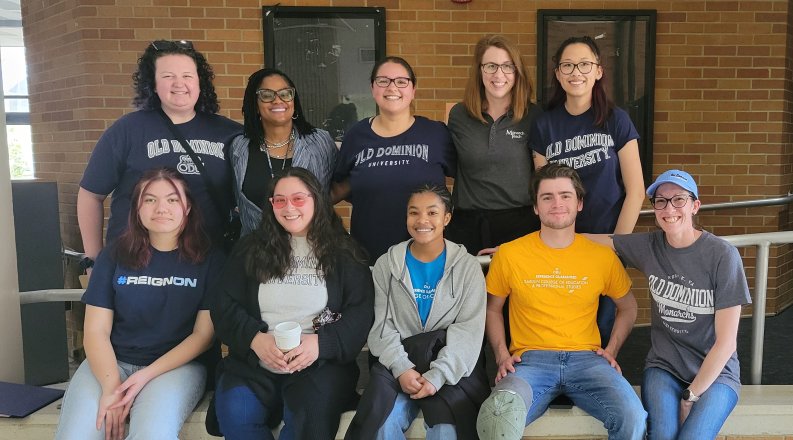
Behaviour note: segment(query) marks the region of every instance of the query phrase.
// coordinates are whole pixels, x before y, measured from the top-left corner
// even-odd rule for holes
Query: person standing
[[[333,177],[334,183],[332,191],[334,202],[347,199],[353,204],[349,233],[368,251],[370,266],[393,245],[409,238],[402,219],[411,191],[420,184],[429,183],[444,185],[446,176],[453,176],[456,166],[456,154],[448,131],[444,123],[413,115],[411,108],[416,90],[416,77],[411,66],[403,58],[391,56],[379,61],[371,72],[371,91],[378,108],[377,116],[360,121],[345,134]]]
[[[448,125],[458,157],[453,196],[456,209],[446,234],[450,240],[464,245],[468,252],[475,255],[481,251],[515,239],[539,229],[539,222],[531,207],[528,185],[532,170],[531,150],[528,146],[529,133],[534,120],[541,112],[540,107],[531,102],[533,89],[526,67],[515,44],[502,35],[488,35],[479,40],[474,50],[473,60],[463,102],[456,104],[449,113]]]
[[[196,200],[196,208],[202,211],[206,229],[214,244],[221,244],[228,214],[233,207],[231,169],[227,161],[228,148],[233,138],[242,131],[242,125],[217,114],[219,106],[213,83],[214,74],[204,55],[194,49],[192,42],[183,40],[175,41],[158,40],[149,44],[139,59],[133,78],[136,96],[133,101],[138,110],[123,116],[104,132],[95,146],[81,180],[77,198],[77,215],[85,254],[88,259],[85,265],[90,268],[103,245],[102,234],[104,220],[103,201],[112,193],[105,243],[113,242],[127,227],[132,191],[135,184],[147,170],[165,166],[176,169],[185,178]],[[185,148],[169,129],[160,111],[175,125],[204,164],[208,176],[202,176]],[[228,203],[217,207],[211,191],[227,196]],[[207,187],[207,179],[211,184],[212,188]]]
[[[264,68],[250,75],[244,94],[242,110],[244,118],[244,134],[236,137],[231,144],[231,162],[234,170],[235,194],[241,222],[241,235],[246,235],[257,228],[264,208],[268,207],[267,189],[275,174],[292,166],[308,169],[318,178],[325,192],[329,191],[332,173],[338,151],[334,142],[327,131],[315,128],[306,120],[295,84],[285,73],[273,68]]]

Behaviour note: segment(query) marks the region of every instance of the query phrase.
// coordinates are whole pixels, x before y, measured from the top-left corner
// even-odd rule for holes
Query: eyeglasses
[[[668,203],[672,202],[671,203],[674,208],[682,208],[686,205],[688,200],[694,198],[689,195],[680,194],[682,195],[676,195],[671,198],[666,198],[658,196],[650,199],[652,205],[655,210],[662,210],[666,208]]]
[[[501,64],[489,63],[485,63],[480,65],[482,71],[488,74],[495,74],[499,68],[505,74],[511,74],[515,73],[516,69],[516,65],[509,63]]]
[[[290,102],[294,100],[296,93],[295,88],[286,88],[276,91],[269,89],[259,89],[256,91],[259,101],[266,103],[274,102],[277,95],[282,101],[286,102]]]
[[[587,74],[591,72],[594,66],[598,66],[601,64],[597,63],[588,61],[584,61],[577,63],[565,62],[559,63],[557,67],[559,71],[563,74],[567,75],[572,74],[575,69],[577,68],[581,74]]]
[[[274,208],[281,209],[287,206],[287,201],[291,202],[294,207],[300,207],[304,206],[307,200],[313,196],[306,193],[300,192],[291,195],[290,197],[279,195],[268,198]]]
[[[191,41],[185,40],[170,41],[168,40],[159,40],[151,42],[151,46],[157,51],[164,51],[177,49],[190,50],[194,50],[193,44]]]
[[[406,88],[410,83],[412,79],[404,77],[390,78],[383,76],[376,76],[373,83],[382,88],[387,88],[392,82],[398,88]]]

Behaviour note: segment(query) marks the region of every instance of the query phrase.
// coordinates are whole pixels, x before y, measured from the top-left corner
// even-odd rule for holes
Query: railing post
[[[752,338],[751,357],[751,375],[750,379],[752,384],[757,385],[761,384],[762,380],[764,333],[767,289],[767,283],[769,259],[769,253],[770,241],[765,241],[757,245],[756,267],[755,280],[755,299],[753,305]]]

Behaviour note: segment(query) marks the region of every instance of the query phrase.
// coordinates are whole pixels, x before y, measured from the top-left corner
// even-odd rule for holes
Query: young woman
[[[293,166],[309,169],[318,179],[324,191],[329,191],[331,177],[338,149],[327,131],[315,128],[306,120],[295,85],[287,75],[277,69],[267,68],[256,72],[249,77],[243,100],[244,134],[235,138],[231,145],[231,160],[235,176],[235,195],[242,225],[241,235],[246,235],[258,227],[263,209],[268,207],[267,192],[270,181],[277,172]]]
[[[528,73],[516,45],[502,35],[489,35],[480,39],[474,50],[473,62],[463,102],[456,104],[450,111],[448,124],[458,157],[453,196],[456,211],[447,231],[447,238],[464,245],[469,253],[476,254],[482,249],[494,247],[537,230],[539,226],[538,220],[532,209],[528,187],[531,174],[531,150],[528,146],[528,136],[534,120],[540,112],[540,107],[532,103],[533,88]]]
[[[104,217],[103,202],[112,192],[111,213],[107,226],[106,243],[112,243],[126,228],[133,186],[147,170],[162,167],[177,169],[188,183],[205,220],[206,231],[212,240],[221,243],[228,212],[233,207],[231,169],[225,159],[231,140],[243,131],[240,124],[217,114],[219,106],[213,83],[214,74],[204,55],[194,49],[192,42],[159,40],[151,42],[138,60],[137,69],[133,76],[135,93],[134,104],[139,110],[123,116],[103,133],[92,153],[80,183],[77,200],[77,214],[85,253],[88,258],[84,263],[89,268],[103,246],[102,234]],[[201,160],[217,192],[228,197],[227,206],[216,207],[206,182],[161,117],[159,110],[163,111],[192,146]]]
[[[661,231],[640,234],[614,235],[613,242],[605,236],[598,237],[612,246],[628,265],[642,271],[648,277],[651,303],[651,347],[646,360],[641,391],[643,403],[648,413],[648,439],[714,439],[738,400],[740,385],[740,371],[736,348],[737,333],[742,306],[750,303],[751,299],[740,254],[731,244],[695,226],[694,217],[700,206],[697,185],[689,174],[680,170],[670,170],[660,175],[647,190]]]
[[[529,143],[534,152],[534,164],[538,168],[549,162],[564,163],[576,169],[584,184],[586,191],[583,207],[576,220],[576,231],[587,233],[609,233],[626,234],[632,232],[637,221],[643,200],[644,186],[637,139],[638,134],[627,113],[613,104],[608,97],[605,88],[604,70],[599,49],[591,37],[570,37],[562,43],[554,56],[555,87],[546,112],[537,118],[531,132]],[[615,307],[613,302],[604,296],[601,300],[598,313],[598,321],[603,347],[607,344],[614,319]]]
[[[411,190],[426,181],[443,186],[446,176],[452,176],[456,167],[454,148],[447,129],[443,123],[412,115],[411,107],[416,89],[416,78],[412,68],[403,58],[388,57],[375,64],[371,74],[371,90],[379,111],[377,116],[360,121],[345,134],[334,174],[333,201],[349,199],[353,206],[350,229],[352,236],[362,244],[369,254],[371,265],[391,246],[408,238],[401,219]]]
[[[146,172],[133,189],[128,228],[115,243],[100,254],[82,301],[86,304],[84,344],[87,358],[75,373],[66,394],[56,435],[56,439],[125,439],[125,419],[130,416],[129,438],[177,438],[182,425],[204,393],[206,368],[194,359],[211,345],[214,333],[208,309],[210,301],[207,287],[212,284],[222,263],[222,256],[209,252],[209,241],[203,230],[200,212],[195,206],[188,185],[176,170],[159,168]]]
[[[337,431],[341,413],[354,407],[358,398],[355,388],[359,373],[355,360],[364,344],[373,319],[373,290],[371,274],[362,253],[344,229],[326,193],[314,175],[306,169],[294,167],[275,175],[268,192],[271,208],[264,211],[260,226],[240,242],[225,267],[217,287],[218,300],[211,310],[219,338],[229,347],[229,355],[222,361],[215,397],[215,409],[220,430],[227,439],[272,439],[271,427],[285,420],[280,439],[332,439]],[[299,322],[303,332],[299,346],[284,353],[276,346],[273,331],[277,324],[288,321]]]
[[[370,380],[346,439],[401,439],[421,408],[427,425],[427,439],[476,438],[475,420],[479,406],[488,396],[490,389],[480,356],[484,332],[486,292],[482,270],[476,259],[467,253],[462,246],[444,239],[443,232],[452,217],[451,196],[444,185],[424,185],[413,191],[407,204],[407,229],[412,239],[393,246],[376,263],[373,272],[375,284],[375,321],[368,338],[370,353],[379,360],[372,367]]]

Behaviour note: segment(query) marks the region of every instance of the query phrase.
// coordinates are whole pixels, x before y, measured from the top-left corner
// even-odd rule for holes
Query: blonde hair
[[[516,122],[520,120],[527,114],[530,100],[533,96],[533,85],[528,75],[528,71],[515,44],[503,35],[493,34],[495,35],[487,35],[480,39],[476,45],[468,81],[465,90],[463,102],[469,114],[476,119],[486,122],[482,114],[487,102],[481,68],[482,58],[488,48],[495,47],[506,51],[509,55],[516,67],[514,85],[511,91],[511,110],[513,114],[512,120]]]

